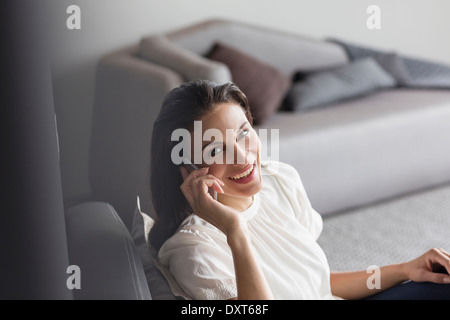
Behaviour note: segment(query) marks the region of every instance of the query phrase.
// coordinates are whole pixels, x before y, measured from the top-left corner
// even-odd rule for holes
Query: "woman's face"
[[[218,201],[225,203],[243,198],[247,199],[259,191],[262,186],[262,181],[260,167],[260,153],[261,143],[257,134],[248,121],[240,105],[233,103],[222,103],[215,106],[213,110],[202,117],[202,136],[209,129],[214,129],[221,133],[222,141],[212,136],[211,140],[201,142],[203,154],[203,162],[202,167],[209,166],[208,173],[212,174],[223,181],[225,185],[223,186],[224,194],[218,194]],[[212,164],[208,164],[205,158],[213,157],[214,161]]]

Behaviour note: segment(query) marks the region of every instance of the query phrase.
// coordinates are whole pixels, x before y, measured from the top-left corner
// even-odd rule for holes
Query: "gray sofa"
[[[140,195],[143,211],[152,213],[147,181],[152,124],[168,91],[186,81],[205,78],[219,82],[233,81],[226,65],[203,57],[217,41],[235,47],[265,63],[269,64],[290,77],[298,70],[311,71],[337,67],[350,62],[342,47],[334,43],[230,21],[212,20],[162,35],[150,35],[138,43],[107,55],[98,63],[90,162],[90,180],[95,199],[107,201],[112,204],[126,224],[130,226],[136,195]],[[394,88],[307,112],[278,111],[259,127],[280,129],[279,160],[291,164],[299,171],[313,205],[323,216],[445,183],[450,181],[450,153],[446,151],[450,143],[450,91],[400,89]]]

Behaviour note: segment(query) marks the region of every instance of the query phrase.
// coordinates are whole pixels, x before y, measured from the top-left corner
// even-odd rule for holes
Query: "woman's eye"
[[[244,137],[248,135],[249,134],[249,130],[247,129],[245,129],[239,134],[238,139],[239,140]]]
[[[213,148],[210,152],[210,156],[212,157],[214,157],[218,154],[222,152],[222,148],[218,147]]]

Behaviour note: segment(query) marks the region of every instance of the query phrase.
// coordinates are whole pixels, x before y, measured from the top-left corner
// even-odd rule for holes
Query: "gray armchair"
[[[80,267],[80,281],[81,287],[73,289],[74,298],[78,300],[104,299],[113,300],[149,300],[151,296],[139,253],[129,232],[112,206],[106,203],[98,202],[91,202],[74,206],[66,211],[66,230],[68,242],[69,260],[70,264]]]

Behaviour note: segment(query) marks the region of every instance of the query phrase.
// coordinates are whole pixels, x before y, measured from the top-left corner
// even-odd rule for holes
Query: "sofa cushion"
[[[396,85],[396,81],[392,76],[382,69],[376,61],[372,58],[363,58],[355,61],[347,65],[330,70],[312,74],[303,81],[295,83],[287,95],[285,102],[286,108],[290,110],[306,110],[326,104],[363,95],[374,91],[378,89],[392,87]]]
[[[185,80],[192,81],[206,79],[214,81],[220,84],[231,81],[231,74],[227,67],[222,63],[215,62],[180,47],[162,35],[156,35],[144,38],[141,40],[139,48],[139,55],[143,58],[171,69],[181,74]]]
[[[279,160],[294,165],[299,172],[313,207],[322,214],[327,214],[348,209],[450,181],[450,154],[445,146],[450,145],[450,91],[434,90],[393,89],[380,91],[361,98],[348,100],[337,103],[331,107],[314,109],[309,112],[278,112],[263,125],[265,129],[279,129]]]
[[[254,124],[262,124],[279,108],[286,93],[290,86],[290,79],[275,68],[256,59],[232,47],[219,43],[217,43],[207,57],[213,60],[221,62],[227,65],[231,72],[233,81],[246,95],[248,99],[253,118]]]

